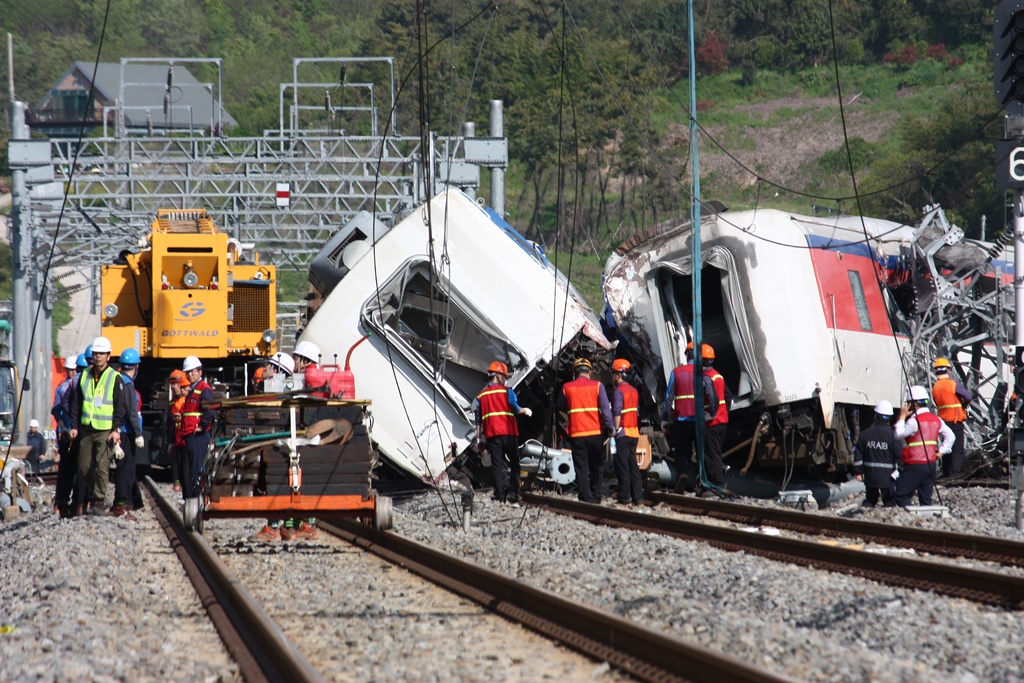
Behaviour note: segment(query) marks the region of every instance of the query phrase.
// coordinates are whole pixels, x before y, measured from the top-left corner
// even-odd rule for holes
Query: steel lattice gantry
[[[386,221],[429,198],[421,174],[424,156],[419,137],[306,137],[280,138],[99,138],[83,140],[80,147],[74,142],[55,140],[49,142],[56,183],[33,193],[32,213],[35,249],[56,241],[55,265],[80,268],[108,263],[123,249],[133,247],[146,232],[153,215],[159,208],[207,208],[217,222],[243,242],[254,242],[269,261],[282,266],[306,267],[328,236],[359,210],[373,211]],[[431,140],[432,156],[439,165],[449,165],[461,146],[461,138]],[[287,183],[290,196],[287,207],[278,206],[278,183]],[[464,172],[459,186],[475,187]],[[67,201],[60,195],[67,187]]]

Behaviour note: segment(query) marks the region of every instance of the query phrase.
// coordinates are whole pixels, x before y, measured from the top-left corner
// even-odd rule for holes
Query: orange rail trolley
[[[370,438],[369,400],[325,399],[307,395],[267,394],[225,400],[220,403],[221,435],[208,456],[199,498],[185,499],[183,518],[186,528],[202,533],[205,519],[241,517],[315,517],[321,519],[357,518],[378,531],[392,528],[391,498],[377,495],[372,486],[372,472],[378,457]]]

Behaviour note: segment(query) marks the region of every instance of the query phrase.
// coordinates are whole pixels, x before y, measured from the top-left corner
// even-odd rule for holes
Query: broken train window
[[[491,322],[470,304],[471,292],[463,293],[431,269],[426,259],[412,259],[398,270],[364,306],[362,317],[364,323],[389,340],[414,364],[426,364],[435,376],[441,375],[467,396],[475,396],[480,387],[488,366],[493,360],[500,360],[509,365],[512,374],[523,365],[522,356]]]

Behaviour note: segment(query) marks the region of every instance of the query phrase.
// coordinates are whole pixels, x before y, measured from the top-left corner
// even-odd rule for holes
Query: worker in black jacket
[[[861,432],[856,448],[853,465],[857,480],[865,482],[865,507],[875,507],[880,497],[884,507],[894,506],[894,490],[900,453],[897,440],[890,422],[894,412],[890,401],[882,400],[874,408],[874,424]]]

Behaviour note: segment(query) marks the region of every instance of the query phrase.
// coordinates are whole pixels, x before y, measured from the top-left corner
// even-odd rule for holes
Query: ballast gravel
[[[593,525],[523,507],[498,504],[478,490],[468,530],[464,529],[459,493],[444,490],[396,501],[395,527],[398,532],[637,622],[793,679],[811,681],[951,681],[957,683],[1024,680],[1024,639],[1018,613],[714,549],[697,543]],[[241,680],[162,532],[148,509],[134,522],[106,517],[60,520],[45,506],[0,525],[4,577],[0,585],[0,681],[198,681],[215,683]],[[618,673],[537,638],[527,656],[507,645],[537,637],[521,629],[503,630],[476,608],[329,540],[263,546],[247,540],[262,520],[210,520],[205,534],[288,634],[317,657],[328,681],[392,680],[624,680]],[[1014,525],[1015,492],[1003,489],[942,489],[949,517],[915,517],[902,510],[861,508],[852,503],[817,512],[1024,540]]]
[[[870,581],[771,561],[756,556],[722,551],[699,543],[595,525],[531,508],[498,504],[481,494],[476,497],[469,531],[465,531],[455,496],[446,493],[419,496],[399,503],[396,525],[401,533],[530,582],[778,674],[805,681],[954,682],[1024,681],[1024,639],[1019,614],[962,600],[881,585]],[[919,527],[1024,539],[1013,523],[1016,492],[986,488],[950,489],[941,491],[948,517],[915,516],[901,509],[861,508],[858,501],[817,512]]]
[[[0,680],[10,682],[101,683],[190,681],[213,683],[241,681],[236,665],[229,657],[157,520],[148,510],[138,512],[138,522],[104,516],[60,520],[45,504],[28,514],[0,524],[0,567]],[[51,491],[42,493],[42,500],[48,500]]]

